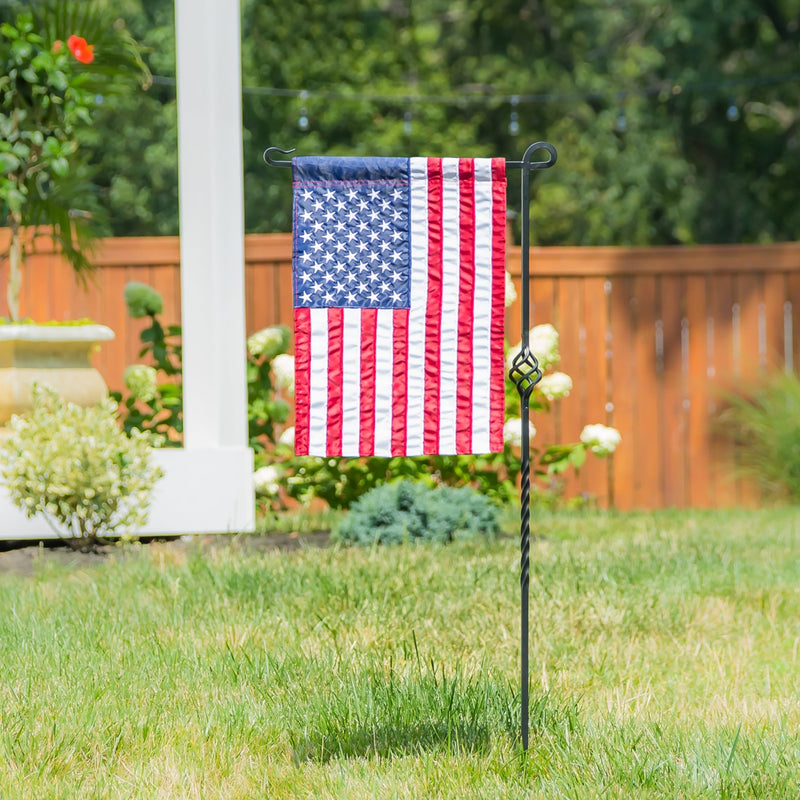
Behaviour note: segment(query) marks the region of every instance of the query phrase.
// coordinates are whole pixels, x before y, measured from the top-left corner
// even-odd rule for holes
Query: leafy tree
[[[268,145],[296,147],[299,153],[362,154],[465,153],[519,158],[529,142],[546,138],[559,148],[559,165],[535,178],[532,210],[536,240],[545,244],[651,244],[795,239],[800,221],[797,198],[800,29],[796,4],[787,0],[688,0],[676,5],[647,0],[565,0],[362,0],[280,3],[241,0],[246,229],[253,232],[290,229],[289,171],[266,169],[260,155]],[[103,197],[117,233],[174,233],[177,229],[177,166],[173,0],[125,0],[112,6],[148,50],[146,60],[156,78],[151,89],[107,99],[86,143],[103,172]]]

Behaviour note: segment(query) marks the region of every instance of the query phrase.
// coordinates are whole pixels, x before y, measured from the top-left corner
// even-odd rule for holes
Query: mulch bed
[[[26,541],[0,541],[0,576],[7,574],[31,576],[49,563],[56,563],[76,568],[97,565],[119,551],[115,545],[102,546],[93,552],[80,552],[57,540],[41,542],[30,540]],[[144,546],[155,546],[168,548],[170,552],[188,551],[195,548],[216,548],[235,547],[249,552],[270,551],[294,551],[304,548],[324,547],[330,545],[330,531],[312,531],[303,533],[273,533],[254,535],[211,534],[186,537],[169,537],[143,540]]]

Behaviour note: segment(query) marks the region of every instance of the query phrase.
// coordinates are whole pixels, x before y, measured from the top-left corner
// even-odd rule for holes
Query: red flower
[[[57,54],[61,51],[63,44],[61,40],[57,40],[53,43],[52,48],[52,53]]]
[[[73,35],[68,38],[67,44],[74,57],[81,63],[88,64],[92,62],[94,58],[94,46],[88,44],[84,38]]]

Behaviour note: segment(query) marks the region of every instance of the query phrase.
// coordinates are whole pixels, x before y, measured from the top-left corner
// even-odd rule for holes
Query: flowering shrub
[[[87,408],[63,401],[50,387],[33,386],[33,409],[26,414],[13,416],[8,427],[10,434],[0,445],[0,470],[13,502],[29,516],[42,515],[55,532],[74,546],[83,549],[92,548],[110,534],[134,532],[146,523],[152,490],[163,472],[150,462],[151,447],[157,443],[150,433],[134,430],[127,437],[118,426],[116,405],[111,399]]]
[[[466,456],[441,456],[381,458],[345,458],[293,457],[287,448],[277,447],[272,456],[280,460],[284,468],[283,482],[288,496],[304,502],[314,497],[322,499],[332,508],[348,508],[367,492],[385,483],[407,479],[430,486],[470,486],[499,503],[515,502],[518,496],[517,481],[521,467],[521,427],[519,394],[510,379],[506,385],[506,422],[504,426],[504,449],[502,453]],[[603,426],[588,426],[592,438],[568,444],[554,444],[540,450],[531,447],[533,483],[532,501],[552,505],[557,499],[558,486],[554,477],[571,468],[578,469],[584,464],[588,450],[601,457],[613,451],[620,439],[616,430]],[[552,401],[567,397],[572,387],[572,379],[563,372],[550,371],[534,389],[529,402],[530,408],[539,414],[550,412]],[[552,370],[560,361],[558,332],[550,324],[535,326],[530,332],[531,345],[543,368]],[[531,424],[529,430],[531,441],[536,435],[536,428]],[[513,348],[509,353],[509,362],[515,354]]]
[[[247,372],[249,441],[256,454],[256,463],[263,463],[262,453],[273,448],[280,433],[279,427],[285,423],[290,411],[289,403],[280,396],[282,390],[289,392],[293,391],[294,378],[293,374],[294,360],[286,354],[290,341],[290,331],[284,324],[268,327],[252,335],[247,342],[248,353]],[[280,366],[275,368],[276,360]],[[291,380],[288,374],[291,369]]]
[[[540,451],[534,446],[531,451],[532,474],[549,480],[571,468],[578,469],[585,463],[587,450],[599,457],[608,456],[622,440],[617,430],[603,425],[586,425],[578,442],[563,444],[553,444]],[[545,373],[534,389],[529,401],[530,410],[540,414],[551,411],[551,401],[567,398],[574,385],[570,376],[561,371],[550,371],[560,363],[559,336],[557,330],[550,323],[534,326],[529,332],[529,348],[537,358],[541,370]],[[520,402],[516,388],[508,380],[506,396],[506,412],[513,415],[508,418],[504,429],[507,457],[519,460],[517,452],[521,444],[521,422],[518,417]],[[509,366],[520,349],[521,343],[509,350],[506,361]],[[536,437],[536,429],[529,425],[531,442]]]
[[[134,318],[150,317],[150,325],[141,332],[142,347],[139,356],[153,363],[130,365],[123,375],[127,396],[123,399],[122,392],[113,392],[112,397],[123,406],[123,426],[126,431],[147,430],[160,434],[166,446],[180,446],[183,428],[181,372],[182,368],[181,325],[163,326],[159,319],[163,306],[163,298],[154,288],[142,283],[132,282],[126,285],[124,294],[129,315]],[[280,427],[286,422],[291,407],[282,394],[291,395],[294,390],[294,358],[286,353],[290,342],[290,331],[285,325],[265,327],[247,339],[247,370],[249,442],[256,454],[255,487],[263,504],[270,505],[277,501],[276,479],[269,471],[263,472],[267,452],[272,452],[278,443],[282,444],[284,457],[293,446],[293,430],[281,431]]]
[[[285,397],[294,393],[294,358],[286,353],[290,342],[290,330],[281,324],[255,332],[247,339],[247,367],[249,442],[255,453],[254,485],[261,508],[279,508],[287,497],[304,502],[317,497],[333,508],[347,508],[367,491],[383,484],[404,478],[430,486],[471,486],[500,504],[517,501],[517,481],[521,467],[521,430],[519,394],[509,379],[506,383],[506,421],[504,427],[504,452],[482,455],[448,456],[337,458],[294,457],[294,428],[283,428],[291,409]],[[553,503],[553,476],[583,465],[588,451],[600,457],[610,454],[621,440],[617,431],[603,426],[590,426],[579,442],[531,449],[532,472],[539,485],[534,484],[534,500]],[[531,348],[547,373],[533,391],[528,405],[537,413],[549,413],[553,401],[568,397],[573,382],[566,373],[551,370],[560,362],[558,332],[550,324],[535,326],[530,332]],[[143,393],[151,391],[152,373],[131,372],[126,382],[131,395],[126,402],[129,414],[124,424],[128,430],[134,421],[147,425],[134,411],[146,401],[153,410],[159,401],[147,401]],[[152,297],[147,301],[154,331],[163,330],[152,310],[162,305]],[[179,349],[170,368],[179,373]],[[170,434],[168,419],[155,429]],[[519,346],[508,351],[509,364]],[[529,425],[531,441],[536,435],[535,426]],[[158,399],[165,384],[159,384],[155,393]],[[168,329],[180,334],[179,326]]]

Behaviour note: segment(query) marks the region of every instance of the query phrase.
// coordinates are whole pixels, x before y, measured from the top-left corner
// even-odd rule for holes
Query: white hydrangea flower
[[[513,281],[507,269],[505,272],[505,307],[510,307],[517,298],[517,295]]]
[[[509,417],[506,421],[503,428],[503,433],[504,443],[509,444],[513,447],[518,448],[522,445],[521,419],[518,417]],[[529,440],[532,440],[536,435],[536,429],[533,424],[529,422]]]
[[[536,388],[550,401],[562,398],[568,396],[573,387],[573,383],[571,377],[565,373],[561,372],[554,372],[542,377]]]
[[[614,428],[600,424],[590,424],[585,426],[580,436],[580,440],[590,448],[593,453],[599,456],[605,456],[614,452],[621,441],[621,436],[618,430]]]
[[[521,444],[521,421],[519,417],[511,417],[506,420],[503,429],[503,437],[504,443],[509,444],[513,447],[519,447]]]
[[[156,397],[157,389],[157,371],[154,367],[146,365],[131,365],[124,370],[123,377],[123,381],[133,397],[147,403],[151,402]]]
[[[284,326],[277,325],[267,327],[251,335],[247,340],[247,349],[252,357],[264,356],[271,358],[285,351],[288,345],[288,329]]]
[[[530,349],[536,357],[542,370],[546,369],[557,364],[560,358],[558,346],[559,344],[559,337],[558,333],[551,323],[535,325],[529,332],[529,345]]]
[[[294,447],[295,439],[295,427],[289,427],[283,431],[279,438],[278,443]]]
[[[276,386],[287,391],[291,394],[294,394],[295,365],[295,360],[293,356],[286,354],[279,354],[272,360],[271,364]]]
[[[253,482],[256,493],[272,496],[278,495],[282,473],[278,467],[272,465],[268,465],[257,469],[253,475]]]

